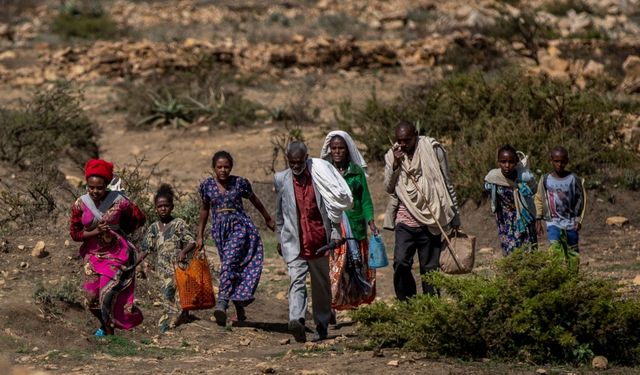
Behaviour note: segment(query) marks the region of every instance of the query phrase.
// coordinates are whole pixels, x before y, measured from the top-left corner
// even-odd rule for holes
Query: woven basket
[[[181,306],[183,311],[207,309],[214,307],[215,301],[211,273],[209,268],[209,264],[203,251],[196,250],[193,257],[186,268],[184,269],[176,264],[175,272],[176,282]]]

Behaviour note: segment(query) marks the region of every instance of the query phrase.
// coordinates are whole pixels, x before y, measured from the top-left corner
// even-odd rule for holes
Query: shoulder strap
[[[85,206],[90,210],[95,218],[99,220],[102,218],[103,214],[96,206],[92,199],[91,198],[88,194],[85,194],[80,197]]]
[[[114,204],[122,199],[124,199],[124,196],[118,191],[109,191],[98,209],[103,213],[104,213]]]

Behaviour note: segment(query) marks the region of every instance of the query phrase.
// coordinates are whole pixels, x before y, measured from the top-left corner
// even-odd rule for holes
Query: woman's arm
[[[199,213],[199,217],[196,236],[196,248],[199,249],[203,247],[204,241],[204,234],[205,228],[207,223],[210,210],[210,206],[205,202],[201,200],[201,204]]]
[[[94,237],[108,230],[108,225],[104,222],[100,221],[95,228],[91,230],[86,230],[83,225],[81,220],[83,212],[81,206],[77,203],[72,206],[72,210],[70,224],[70,235],[74,241],[81,242],[89,238]]]
[[[272,231],[275,231],[275,222],[262,203],[255,193],[249,197],[249,199],[254,206],[262,215],[268,228]]]

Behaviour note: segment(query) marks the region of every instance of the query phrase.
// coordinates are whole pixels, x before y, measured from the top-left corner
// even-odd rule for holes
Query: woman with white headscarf
[[[367,226],[374,233],[379,233],[374,221],[374,210],[366,178],[366,163],[349,134],[343,131],[332,131],[326,137],[320,156],[331,163],[338,170],[345,180],[353,195],[353,208],[344,212],[347,220],[343,220],[343,237],[350,239],[334,251],[330,259],[330,274],[332,286],[332,307],[337,310],[351,309],[359,305],[372,302],[375,297],[375,270],[369,268],[368,263],[369,254],[367,239]]]

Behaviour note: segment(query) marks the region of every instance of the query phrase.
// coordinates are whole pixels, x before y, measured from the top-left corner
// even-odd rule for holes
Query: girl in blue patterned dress
[[[535,227],[535,208],[533,199],[536,189],[536,182],[532,173],[521,164],[516,148],[510,145],[504,145],[499,149],[497,154],[499,167],[490,171],[485,178],[485,188],[491,195],[491,210],[495,214],[499,238],[504,256],[508,255],[518,248],[535,249],[537,245],[537,239]]]
[[[258,197],[253,193],[251,185],[246,178],[231,175],[234,160],[227,151],[217,151],[212,158],[212,166],[216,177],[209,177],[200,185],[199,192],[202,200],[197,231],[196,248],[203,247],[204,231],[210,214],[212,222],[212,233],[221,261],[219,277],[219,293],[214,315],[216,322],[222,326],[226,325],[227,315],[226,311],[231,300],[234,304],[238,322],[246,319],[244,308],[253,301],[262,271],[263,261],[263,244],[257,229],[243,207],[243,198],[248,199],[264,217],[267,227],[273,231],[276,223],[267,211]]]

